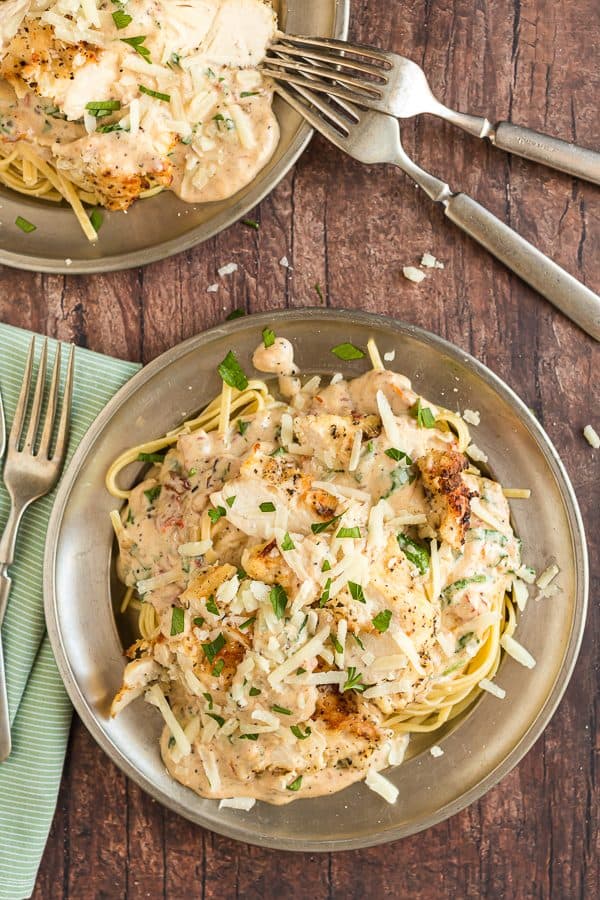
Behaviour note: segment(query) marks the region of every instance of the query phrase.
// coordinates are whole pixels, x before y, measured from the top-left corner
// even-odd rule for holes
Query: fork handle
[[[600,186],[600,153],[533,130],[506,122],[499,122],[487,136],[494,145],[503,150],[526,158],[533,161],[567,173]]]
[[[6,685],[6,679],[4,666],[2,642],[2,637],[0,631],[0,763],[7,759],[11,752],[11,736],[9,712]]]
[[[0,628],[1,628],[7,606],[9,593],[11,588],[12,582],[11,578],[8,573],[7,569],[0,564]]]
[[[458,192],[443,201],[446,216],[547,299],[595,339],[600,342],[600,297],[563,269],[504,223],[466,194]]]

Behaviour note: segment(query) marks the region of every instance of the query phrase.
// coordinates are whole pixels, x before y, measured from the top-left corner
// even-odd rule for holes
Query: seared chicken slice
[[[258,544],[247,549],[242,556],[242,567],[252,579],[269,584],[281,584],[288,594],[297,589],[298,583],[294,574],[285,561],[277,546],[276,540],[272,540]]]
[[[149,656],[127,663],[123,677],[123,685],[112,701],[111,708],[111,716],[115,716],[129,704],[143,693],[148,685],[158,680],[164,672],[161,666]]]
[[[416,461],[421,474],[426,493],[431,500],[432,508],[429,524],[438,531],[442,540],[447,541],[454,549],[459,549],[464,541],[466,532],[469,526],[471,512],[470,500],[473,495],[470,491],[462,474],[469,464],[464,454],[453,450],[431,450]]]

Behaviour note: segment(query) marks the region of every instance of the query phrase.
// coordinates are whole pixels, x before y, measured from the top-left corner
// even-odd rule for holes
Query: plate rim
[[[325,852],[365,848],[391,842],[423,831],[453,816],[480,798],[512,771],[542,734],[556,711],[570,682],[579,654],[587,618],[589,587],[589,567],[586,537],[578,502],[570,479],[556,449],[540,423],[510,386],[484,364],[469,353],[440,336],[412,324],[383,315],[353,309],[309,307],[265,312],[215,326],[189,338],[169,349],[138,371],[118,391],[86,432],[60,482],[48,527],[43,569],[44,605],[48,633],[60,675],[75,709],[87,729],[101,748],[121,770],[153,798],[171,810],[206,829],[243,842],[273,849],[300,852]],[[303,841],[301,847],[294,838],[274,839],[247,832],[245,824],[236,825],[207,822],[162,791],[136,769],[114,744],[97,723],[93,712],[72,674],[58,624],[58,601],[54,580],[57,547],[63,515],[73,484],[79,473],[91,446],[118,409],[146,381],[154,377],[178,358],[218,337],[231,336],[250,319],[259,327],[280,320],[289,321],[290,314],[311,320],[349,321],[365,327],[383,327],[433,346],[471,368],[519,412],[541,446],[557,480],[572,530],[574,566],[578,581],[573,620],[566,645],[562,667],[549,693],[530,727],[500,764],[470,789],[426,818],[417,826],[402,826],[356,838],[335,838],[325,841]]]
[[[294,166],[309,144],[315,132],[306,120],[302,120],[295,136],[288,149],[261,184],[262,170],[248,186],[259,184],[257,191],[252,190],[214,218],[197,226],[188,233],[159,243],[152,247],[138,250],[131,253],[111,255],[97,260],[73,260],[68,266],[63,258],[36,256],[26,256],[0,248],[0,264],[14,269],[52,274],[97,274],[116,271],[123,271],[156,262],[187,251],[226,230],[265,199],[281,182]],[[331,37],[342,40],[348,37],[351,0],[333,0],[333,25]]]

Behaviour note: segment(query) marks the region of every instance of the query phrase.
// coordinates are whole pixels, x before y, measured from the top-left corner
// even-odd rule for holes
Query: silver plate
[[[312,131],[305,121],[277,96],[273,106],[280,124],[281,136],[275,155],[250,185],[229,199],[215,203],[195,205],[187,204],[168,192],[135,204],[125,214],[121,212],[105,213],[105,220],[98,241],[92,244],[86,239],[70,208],[27,198],[0,185],[3,227],[0,242],[0,263],[22,269],[58,273],[88,273],[118,270],[147,264],[190,248],[230,226],[262,200],[284,177],[309,143]],[[282,0],[274,5],[278,9],[281,27],[290,33],[345,38],[348,30],[349,0]],[[38,226],[36,231],[26,235],[13,223],[19,214]]]
[[[587,557],[583,528],[575,496],[560,459],[540,425],[514,393],[488,369],[460,349],[422,330],[378,316],[346,311],[304,310],[258,315],[216,328],[176,346],[143,369],[122,388],[88,431],[61,483],[49,528],[45,562],[45,608],[49,633],[61,673],[77,711],[95,739],[121,769],[160,802],[193,821],[228,836],[264,846],[305,851],[347,849],[378,844],[412,834],[450,816],[482,795],[507,774],[538,738],[556,708],[572,673],[584,627],[587,601]],[[246,368],[266,324],[293,341],[302,371],[332,374],[341,367],[352,376],[368,368],[366,361],[341,364],[329,351],[341,338],[362,346],[373,335],[382,353],[396,349],[395,367],[411,377],[418,392],[452,408],[480,410],[481,418],[475,439],[489,456],[494,475],[506,485],[532,488],[530,501],[512,501],[515,527],[523,540],[525,560],[540,572],[553,559],[559,564],[561,593],[550,601],[529,602],[519,624],[518,638],[535,656],[538,665],[530,672],[508,657],[503,660],[497,682],[508,692],[503,702],[485,694],[459,724],[448,732],[412,742],[412,757],[388,775],[399,789],[399,800],[391,807],[361,783],[328,798],[301,800],[282,808],[260,803],[249,813],[217,809],[217,802],[204,800],[169,778],[158,750],[160,715],[140,699],[113,721],[108,716],[109,703],[120,684],[124,661],[111,592],[113,537],[108,513],[116,504],[102,486],[108,465],[125,447],[163,434],[199,408],[221,389],[216,366],[233,346]],[[435,760],[426,749],[432,743],[442,743],[445,755]],[[131,481],[139,475],[140,466],[132,466]]]

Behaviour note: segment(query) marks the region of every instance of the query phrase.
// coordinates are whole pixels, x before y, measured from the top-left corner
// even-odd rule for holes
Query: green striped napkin
[[[11,569],[13,583],[2,631],[13,744],[12,755],[0,767],[0,900],[23,900],[31,895],[54,813],[64,760],[71,715],[71,707],[59,675],[45,630],[42,590],[42,570],[45,536],[54,497],[53,493],[33,504],[25,514],[18,537],[15,563]],[[114,394],[140,367],[136,364],[120,361],[78,348],[75,355],[75,372],[70,445],[67,463],[89,426]],[[8,427],[12,421],[32,334],[0,323],[0,385]],[[8,496],[0,477],[0,529],[4,526],[9,510]],[[54,358],[57,342],[49,341],[50,361]],[[63,345],[63,378],[67,357],[67,347]],[[38,355],[42,343],[37,340]]]

